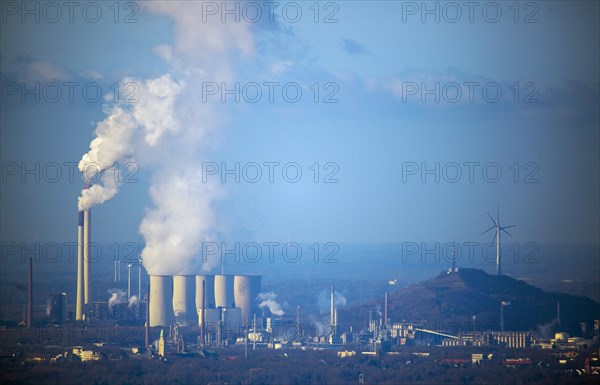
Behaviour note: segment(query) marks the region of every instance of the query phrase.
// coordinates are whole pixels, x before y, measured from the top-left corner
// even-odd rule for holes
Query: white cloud
[[[272,64],[270,68],[271,72],[276,76],[280,77],[281,76],[286,72],[290,70],[294,64],[294,62],[293,61],[285,60],[286,61],[282,61]]]

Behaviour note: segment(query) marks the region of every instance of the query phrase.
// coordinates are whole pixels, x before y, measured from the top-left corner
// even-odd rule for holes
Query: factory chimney
[[[33,283],[32,260],[30,257],[29,261],[28,284],[28,302],[27,319],[26,324],[27,328],[31,328],[32,324],[32,318],[33,296],[33,289],[32,287]]]
[[[83,213],[84,220],[83,223],[83,263],[84,293],[85,315],[86,318],[89,314],[91,309],[92,300],[91,287],[91,263],[90,256],[91,234],[91,209],[87,208]]]
[[[148,352],[149,346],[149,328],[150,318],[149,316],[150,312],[149,308],[150,300],[150,285],[148,282],[147,289],[146,312],[146,316],[145,335],[145,347],[147,352]]]
[[[388,324],[388,293],[386,290],[384,298],[385,305],[384,303],[384,325],[387,330]]]
[[[83,280],[83,273],[84,239],[83,235],[84,219],[84,215],[83,211],[78,211],[78,246],[77,269],[77,281],[76,304],[76,321],[82,321],[83,319],[84,306],[83,293],[84,289],[83,288],[84,283]]]
[[[301,307],[299,306],[297,306],[297,315],[296,313],[297,319],[296,318],[297,326],[297,341],[299,342],[301,339],[300,319],[300,311]]]
[[[334,287],[332,284],[331,289],[330,308],[330,323],[332,327],[335,326],[335,318],[334,299]]]
[[[205,315],[206,311],[205,312],[206,306],[206,280],[202,280],[202,292],[203,294],[201,300],[201,304],[202,312],[200,322],[200,333],[201,343],[203,347],[206,341],[205,336],[205,319],[206,319]]]

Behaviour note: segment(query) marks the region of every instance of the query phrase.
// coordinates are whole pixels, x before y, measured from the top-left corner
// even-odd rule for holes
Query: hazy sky
[[[486,213],[500,205],[502,223],[519,225],[511,233],[519,242],[598,243],[600,206],[599,110],[599,6],[597,2],[521,2],[516,9],[513,2],[475,2],[471,10],[460,3],[427,2],[429,13],[417,2],[374,1],[277,3],[229,2],[233,14],[224,13],[219,2],[210,2],[187,12],[181,3],[172,11],[167,3],[142,4],[121,2],[117,13],[113,2],[83,2],[71,11],[59,1],[49,8],[44,2],[28,2],[29,14],[21,2],[2,2],[0,27],[2,88],[0,157],[2,164],[0,228],[1,241],[75,241],[77,200],[83,182],[72,167],[89,148],[97,122],[106,118],[104,96],[114,95],[114,83],[124,87],[125,78],[150,79],[168,73],[196,97],[176,100],[198,114],[209,129],[202,138],[193,166],[221,191],[211,202],[214,217],[209,225],[217,238],[232,240],[365,242],[446,241],[453,239],[487,242],[492,236],[479,234],[492,224]],[[114,198],[94,209],[94,236],[97,241],[142,240],[139,229],[142,218],[155,206],[148,192],[157,169],[170,172],[143,152],[132,159],[138,166],[121,171],[121,177],[130,177]],[[234,169],[239,162],[239,184],[223,168]],[[75,84],[72,103],[69,99],[69,84]],[[303,174],[294,184],[298,168]],[[204,107],[211,108],[204,121]]]

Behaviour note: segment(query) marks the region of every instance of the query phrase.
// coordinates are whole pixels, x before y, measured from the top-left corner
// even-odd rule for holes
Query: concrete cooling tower
[[[175,320],[179,325],[195,325],[198,323],[198,319],[195,300],[196,291],[195,284],[195,276],[187,276],[179,275],[173,277],[173,294],[172,303]]]
[[[214,288],[215,296],[215,303],[216,307],[231,308],[235,308],[234,291],[234,276],[230,275],[215,275],[215,284]]]
[[[173,306],[173,278],[170,276],[166,276],[150,275],[150,295],[149,318],[149,327],[160,326],[167,326],[172,325],[174,321]]]
[[[234,299],[236,307],[241,308],[241,322],[244,324],[251,321],[254,314],[258,314],[258,306],[257,297],[261,290],[261,276],[256,276],[236,275],[234,278]]]

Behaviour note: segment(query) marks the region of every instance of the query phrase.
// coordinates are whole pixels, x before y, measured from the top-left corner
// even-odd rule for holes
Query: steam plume
[[[139,300],[138,296],[134,295],[130,297],[128,303],[128,308],[137,307],[139,304]]]
[[[128,303],[126,292],[123,291],[119,289],[109,289],[108,292],[111,296],[108,300],[108,306],[109,310],[112,310],[112,307],[116,305]]]
[[[273,291],[258,294],[257,299],[262,302],[258,305],[261,308],[267,307],[273,315],[280,316],[284,315],[284,311],[282,309],[280,304],[276,300],[277,296]]]
[[[224,114],[219,113],[216,106],[201,100],[201,82],[228,82],[234,78],[234,63],[254,53],[254,41],[250,22],[222,23],[219,18],[212,18],[205,22],[198,22],[198,15],[202,14],[202,2],[143,2],[141,8],[148,11],[163,14],[172,19],[175,33],[173,45],[160,45],[153,51],[171,66],[170,72],[151,79],[125,78],[123,84],[133,83],[137,88],[134,102],[122,100],[112,102],[112,106],[105,108],[106,118],[97,124],[90,148],[79,163],[79,169],[88,179],[99,171],[101,177],[93,179],[91,187],[83,190],[78,202],[80,211],[102,203],[116,196],[120,186],[111,172],[105,172],[117,162],[135,161],[140,169],[151,169],[153,173],[150,189],[150,196],[154,206],[147,209],[139,228],[146,244],[141,254],[142,261],[149,274],[186,274],[201,270],[209,271],[219,263],[218,258],[202,263],[200,253],[202,242],[213,240],[218,227],[212,207],[213,202],[223,194],[216,185],[202,182],[201,169],[202,156],[213,146],[214,139],[210,134],[222,123]]]
[[[317,302],[320,314],[328,314],[330,311],[330,291],[325,289],[321,291],[317,297]],[[334,307],[340,309],[346,305],[347,301],[346,297],[338,291],[334,291]]]

